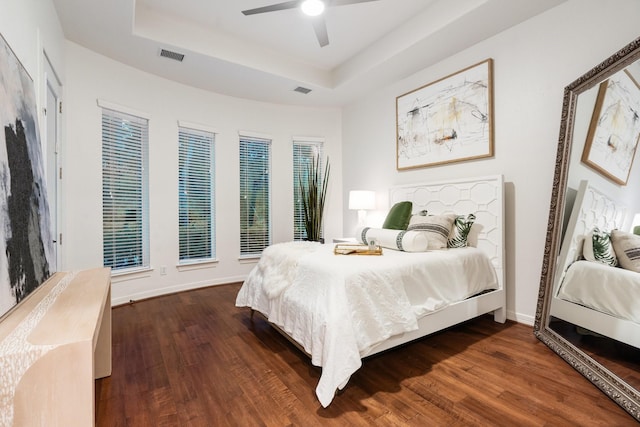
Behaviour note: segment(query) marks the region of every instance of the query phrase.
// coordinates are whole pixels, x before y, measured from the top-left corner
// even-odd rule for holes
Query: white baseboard
[[[535,321],[535,317],[529,315],[525,315],[520,313],[516,313],[508,310],[507,313],[507,318],[514,321],[531,326],[533,326]]]
[[[240,276],[221,278],[214,280],[201,281],[170,286],[127,295],[116,298],[112,298],[111,303],[112,307],[120,305],[127,304],[131,302],[159,296],[166,295],[178,292],[192,290],[211,286],[242,282],[246,279],[246,275],[244,276]]]

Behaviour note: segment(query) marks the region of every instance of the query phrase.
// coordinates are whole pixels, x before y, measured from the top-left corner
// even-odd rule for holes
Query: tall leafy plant
[[[311,241],[321,241],[322,227],[322,223],[330,172],[330,165],[328,157],[323,171],[320,163],[321,159],[319,153],[316,158],[311,160],[307,165],[306,169],[299,176],[299,186],[304,216],[304,222],[307,239]]]

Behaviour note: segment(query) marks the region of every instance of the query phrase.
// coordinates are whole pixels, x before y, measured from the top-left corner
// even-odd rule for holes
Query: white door
[[[61,172],[60,169],[60,134],[61,112],[61,84],[48,59],[45,54],[45,75],[46,89],[44,117],[45,117],[45,128],[43,145],[46,156],[45,165],[46,171],[48,200],[50,211],[52,237],[54,235],[54,250],[56,265],[50,266],[52,272],[58,271],[60,264],[60,252],[59,247],[62,242],[59,227],[59,181]]]

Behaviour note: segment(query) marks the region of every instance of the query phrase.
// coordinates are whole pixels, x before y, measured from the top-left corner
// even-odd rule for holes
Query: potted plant
[[[320,153],[316,158],[311,160],[306,169],[300,176],[299,186],[301,194],[302,205],[304,216],[304,222],[307,240],[323,242],[322,233],[322,222],[330,171],[329,159],[328,158],[323,172],[320,165]]]

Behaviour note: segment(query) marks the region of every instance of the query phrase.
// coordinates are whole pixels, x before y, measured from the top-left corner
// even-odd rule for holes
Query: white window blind
[[[270,171],[271,141],[267,139],[249,137],[240,135],[240,160],[240,256],[250,257],[260,255],[263,249],[267,247],[271,242],[270,193]]]
[[[304,214],[303,205],[301,200],[300,181],[300,176],[307,170],[312,162],[317,159],[318,154],[322,159],[322,143],[317,141],[299,141],[293,140],[293,184],[294,194],[293,198],[294,224],[294,240],[303,240],[307,237],[304,222]]]
[[[215,255],[215,156],[215,133],[180,127],[179,132],[179,255],[180,264],[214,259]]]
[[[103,258],[104,266],[111,267],[114,271],[149,267],[148,197],[148,120],[143,118],[103,108],[102,113],[102,170],[103,192]]]

